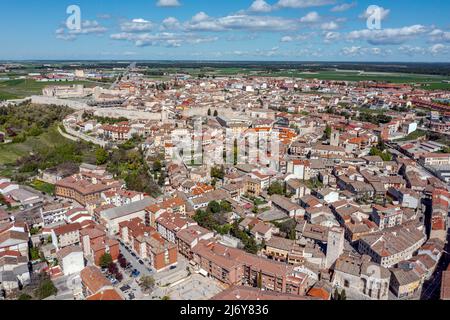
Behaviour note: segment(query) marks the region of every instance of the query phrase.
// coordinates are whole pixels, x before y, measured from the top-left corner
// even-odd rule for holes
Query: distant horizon
[[[135,62],[181,62],[200,63],[204,62],[213,63],[292,63],[296,64],[307,63],[321,63],[332,64],[336,63],[341,64],[446,64],[450,65],[450,62],[440,61],[426,62],[428,61],[349,61],[341,60],[343,61],[335,60],[227,60],[205,59],[200,60],[186,59],[168,59],[166,60],[146,59],[77,59],[0,59],[0,63],[17,62],[122,62],[126,63]]]

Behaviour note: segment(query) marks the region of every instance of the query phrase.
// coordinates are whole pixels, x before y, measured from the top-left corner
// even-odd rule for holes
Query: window
[[[345,278],[344,283],[344,287],[349,288],[350,287],[350,283],[348,279],[347,281]]]

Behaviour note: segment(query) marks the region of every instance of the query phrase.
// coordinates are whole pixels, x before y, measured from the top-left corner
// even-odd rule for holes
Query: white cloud
[[[290,42],[294,41],[294,38],[290,36],[283,36],[280,41],[283,42]]]
[[[58,39],[69,41],[75,40],[79,35],[83,35],[98,34],[98,35],[103,34],[109,30],[105,27],[101,26],[97,21],[93,20],[84,20],[81,24],[81,29],[69,29],[65,26],[58,28],[55,32],[57,40]]]
[[[432,55],[438,55],[446,53],[448,53],[450,47],[442,44],[436,44],[431,47],[430,48],[429,50]]]
[[[361,14],[360,14],[359,18],[364,19],[366,19],[370,17],[374,14],[376,13],[375,8],[375,6],[370,6]],[[380,19],[383,20],[390,14],[390,9],[386,9],[378,6],[378,7],[380,11]]]
[[[450,32],[445,31],[438,29],[434,29],[429,33],[430,39],[433,42],[450,42]]]
[[[400,28],[396,28],[377,30],[373,30],[365,29],[361,30],[353,31],[348,34],[347,39],[352,40],[365,40],[374,45],[386,45],[401,44],[420,35],[422,35],[427,32],[427,28],[422,25],[414,25]]]
[[[353,46],[351,47],[345,47],[341,49],[341,54],[345,56],[353,56],[351,57],[369,55],[380,56],[380,55],[384,56],[391,53],[391,50],[384,50],[380,48],[375,47],[367,48],[369,47]]]
[[[255,0],[252,4],[248,10],[250,12],[263,13],[267,13],[272,11],[273,9],[273,7],[264,0]]]
[[[281,8],[303,8],[316,7],[328,5],[333,4],[335,4],[336,0],[279,0],[279,1],[276,5],[276,7]]]
[[[200,22],[205,21],[210,19],[210,17],[204,12],[201,12],[197,13],[194,17],[193,15],[192,21],[195,22]]]
[[[162,21],[161,28],[164,30],[173,30],[180,29],[181,27],[181,23],[176,18],[172,17],[168,17]]]
[[[155,34],[147,33],[131,33],[123,32],[121,33],[113,34],[109,37],[114,40],[124,41],[128,41],[134,43],[136,47],[153,46],[180,47],[184,44],[198,44],[217,41],[219,37],[201,37],[197,35],[190,33],[178,33],[164,32]]]
[[[423,55],[426,54],[427,50],[424,48],[417,46],[403,45],[398,48],[398,51],[409,56],[419,55]]]
[[[122,22],[120,26],[121,30],[125,32],[143,32],[152,30],[154,28],[154,24],[152,22],[145,20],[141,18],[137,18],[139,19],[134,19],[130,21]]]
[[[293,36],[294,35],[289,35],[283,36],[280,40],[280,42],[286,43],[296,41],[303,41],[308,39],[317,34],[312,32],[310,33],[300,34]]]
[[[157,5],[157,6],[162,7],[177,7],[181,5],[181,3],[177,0],[158,0]]]
[[[319,14],[317,12],[313,11],[314,12],[310,12],[306,15],[300,19],[300,22],[305,23],[318,23],[321,18]]]
[[[337,5],[330,10],[333,12],[343,12],[348,10],[356,6],[358,4],[355,2],[351,2],[353,3],[345,3],[338,5]]]
[[[327,31],[336,30],[340,27],[339,26],[336,22],[332,21],[330,22],[328,22],[321,24],[320,28],[323,30],[329,30]]]
[[[435,56],[440,55],[448,55],[450,52],[450,46],[447,46],[439,43],[427,48],[418,46],[412,46],[408,45],[400,46],[398,49],[399,52],[406,55],[410,56],[425,55],[431,55]]]
[[[339,40],[341,36],[339,32],[326,32],[324,35],[324,40],[327,44],[328,43]]]
[[[189,31],[225,31],[236,30],[259,31],[280,31],[295,30],[298,26],[296,21],[279,17],[267,16],[258,16],[242,14],[233,15],[217,18],[213,18],[203,13],[200,13],[192,18],[192,20],[184,24],[185,29]]]

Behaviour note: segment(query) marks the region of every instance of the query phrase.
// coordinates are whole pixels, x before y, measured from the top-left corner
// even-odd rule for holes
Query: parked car
[[[172,266],[168,269],[173,270],[177,268],[177,266]]]
[[[142,265],[144,265],[144,262],[142,260],[138,260],[138,262]]]
[[[140,274],[141,273],[137,270],[134,270],[131,275],[134,277],[138,277]]]

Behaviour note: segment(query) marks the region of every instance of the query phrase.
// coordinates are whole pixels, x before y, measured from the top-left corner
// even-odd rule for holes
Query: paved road
[[[118,80],[124,78],[126,76],[127,76],[131,69],[135,68],[136,66],[136,62],[132,62],[127,68],[124,73],[118,76],[114,83],[111,84],[110,89],[110,90],[115,89],[115,88],[120,81]]]
[[[140,272],[140,273],[139,277],[144,276],[153,276],[155,273],[154,269],[145,261],[144,260],[144,265],[141,265],[138,260],[140,260],[137,258],[132,256],[132,254],[127,250],[123,244],[120,244],[120,251],[121,253],[129,263],[131,263],[132,267]],[[149,267],[152,271],[148,270]]]

